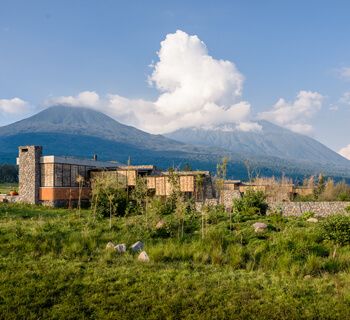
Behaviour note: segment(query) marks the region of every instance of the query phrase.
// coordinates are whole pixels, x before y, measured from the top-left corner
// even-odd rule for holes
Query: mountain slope
[[[100,112],[85,108],[58,106],[53,106],[29,118],[25,119],[4,127],[0,127],[0,137],[9,136],[17,134],[34,133],[62,133],[67,134],[91,136],[133,145],[156,150],[173,149],[186,149],[184,144],[164,137],[160,135],[152,135],[137,129],[133,127],[124,125],[116,121]]]
[[[166,137],[159,135],[152,135],[132,127],[124,125],[99,112],[84,108],[59,107],[49,108],[27,119],[0,128],[0,163],[14,163],[17,155],[19,145],[42,145],[44,149],[44,154],[64,155],[80,157],[90,157],[94,154],[98,154],[100,160],[115,160],[125,164],[130,155],[133,164],[151,163],[166,169],[171,166],[180,167],[187,163],[191,164],[193,169],[203,169],[215,172],[217,163],[224,156],[228,156],[230,160],[228,168],[229,177],[244,179],[248,176],[244,161],[249,160],[250,166],[254,167],[261,175],[272,176],[288,175],[295,178],[299,178],[321,172],[339,178],[350,178],[350,161],[346,160],[312,139],[295,134],[268,123],[264,123],[264,134],[233,132],[228,125],[220,130],[186,129],[180,130]]]
[[[344,158],[317,141],[307,136],[301,135],[275,125],[266,121],[261,121],[262,132],[244,132],[235,130],[233,126],[227,125],[213,129],[207,129],[195,128],[181,129],[166,135],[168,137],[181,142],[207,146],[215,146],[220,147],[228,151],[238,153],[249,155],[255,157],[278,157],[284,159],[300,161],[309,161],[317,163],[350,166],[350,161]]]

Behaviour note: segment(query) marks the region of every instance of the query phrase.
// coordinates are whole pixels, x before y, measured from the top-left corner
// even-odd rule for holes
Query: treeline
[[[9,164],[0,164],[0,183],[17,183],[18,181],[18,170],[17,166]]]
[[[326,180],[324,176],[321,174],[316,178],[313,176],[308,179],[304,180],[303,186],[313,189],[313,193],[311,195],[298,197],[296,200],[303,201],[350,201],[350,185],[343,181],[337,182],[330,178]]]

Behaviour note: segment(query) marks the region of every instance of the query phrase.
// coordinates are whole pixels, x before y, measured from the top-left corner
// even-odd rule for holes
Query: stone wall
[[[4,194],[0,194],[0,203],[12,203],[19,202],[20,198],[18,195],[14,196]]]
[[[226,189],[222,190],[221,189],[219,202],[224,205],[225,209],[228,211],[232,211],[233,204],[233,200],[235,199],[239,199],[242,197],[240,192],[239,190],[229,189],[224,190]]]
[[[294,202],[272,203],[269,204],[269,213],[276,211],[281,211],[283,215],[288,216],[299,216],[306,212],[311,212],[315,213],[315,216],[326,216],[339,213],[343,214],[347,213],[345,209],[350,206],[350,202],[342,202],[337,201],[333,202]]]
[[[42,147],[38,146],[24,146],[19,148],[19,188],[20,200],[25,203],[36,204],[39,202],[39,192],[41,171],[40,166],[40,158],[42,154]]]

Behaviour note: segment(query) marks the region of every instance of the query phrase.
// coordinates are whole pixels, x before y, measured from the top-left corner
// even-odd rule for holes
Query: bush
[[[323,221],[321,225],[321,229],[322,235],[324,239],[333,241],[340,245],[350,244],[350,217],[342,215],[335,215],[330,217],[329,217]]]
[[[266,201],[266,195],[261,191],[257,191],[250,189],[248,189],[244,196],[240,199],[234,199],[233,203],[233,207],[234,213],[238,214],[247,215],[266,215],[267,209],[268,209],[268,205]]]
[[[125,215],[129,202],[128,196],[127,192],[123,186],[111,176],[107,175],[95,176],[92,182],[92,207],[94,208],[95,214],[106,217],[116,215],[122,216]]]
[[[298,195],[294,197],[296,198],[292,199],[296,202],[313,202],[317,200],[314,194],[309,194],[311,195]]]
[[[307,211],[302,214],[302,219],[306,220],[310,218],[314,217],[315,213],[311,211]]]

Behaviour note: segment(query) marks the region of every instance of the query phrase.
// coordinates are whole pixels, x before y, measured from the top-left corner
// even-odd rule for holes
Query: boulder
[[[113,242],[109,241],[106,246],[106,250],[115,250],[115,244]]]
[[[131,246],[131,250],[135,252],[140,251],[143,249],[144,245],[141,241],[138,241]]]
[[[266,231],[268,226],[267,225],[267,224],[261,222],[257,222],[253,224],[253,227],[256,233],[262,232]]]
[[[156,229],[160,229],[164,228],[166,223],[165,222],[164,220],[160,220],[156,225]]]
[[[145,251],[142,251],[139,255],[138,257],[138,261],[144,262],[148,262],[150,261],[149,257]]]
[[[124,244],[118,244],[113,248],[117,251],[115,252],[121,253],[125,253],[126,251],[126,245]]]
[[[316,223],[318,222],[318,219],[316,218],[310,217],[312,218],[310,218],[306,220],[307,222]]]

